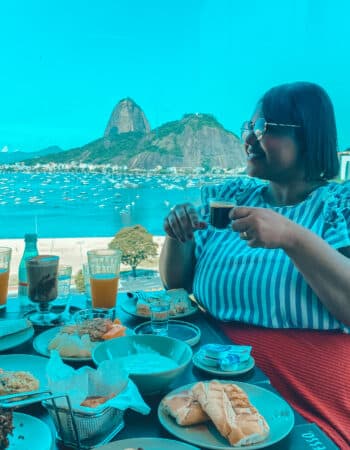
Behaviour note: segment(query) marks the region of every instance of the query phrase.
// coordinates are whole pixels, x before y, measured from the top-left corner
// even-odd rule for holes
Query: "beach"
[[[43,238],[38,239],[38,248],[39,254],[52,254],[60,256],[60,265],[68,265],[72,266],[73,279],[78,272],[82,268],[82,264],[87,261],[86,250],[107,248],[113,237],[109,237],[55,238]],[[19,264],[24,250],[24,239],[0,239],[0,246],[12,248],[12,252],[10,274],[10,285],[13,286],[17,284],[17,278]],[[142,262],[138,268],[158,269],[158,257],[153,260]],[[164,236],[153,236],[153,240],[157,243],[158,247],[158,256],[164,240]],[[130,270],[130,266],[126,266],[122,265],[121,270]]]

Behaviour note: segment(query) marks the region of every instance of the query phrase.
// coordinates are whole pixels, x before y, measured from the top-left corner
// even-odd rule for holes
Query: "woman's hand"
[[[176,205],[170,212],[164,221],[164,229],[167,235],[174,239],[184,243],[185,242],[193,239],[193,230],[203,229],[207,227],[206,222],[200,220],[199,216],[194,206],[188,202],[184,204]]]
[[[239,232],[242,239],[246,240],[248,245],[252,247],[275,248],[286,248],[291,245],[294,223],[290,220],[270,209],[251,207],[246,207],[242,206],[233,208],[230,213],[230,217],[233,221],[232,226],[233,231]]]

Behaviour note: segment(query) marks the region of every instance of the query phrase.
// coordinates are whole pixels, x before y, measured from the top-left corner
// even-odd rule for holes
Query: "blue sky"
[[[143,108],[152,128],[170,120],[180,119],[184,113],[197,112],[213,113],[227,129],[238,132],[241,124],[251,113],[258,98],[271,86],[289,81],[306,80],[319,83],[329,92],[334,104],[337,118],[340,150],[350,146],[350,75],[350,39],[348,28],[350,6],[346,0],[264,0],[175,0],[50,0],[14,0],[0,2],[0,150],[5,146],[26,151],[38,150],[53,144],[66,149],[82,145],[101,136],[114,106],[123,97],[130,96]]]

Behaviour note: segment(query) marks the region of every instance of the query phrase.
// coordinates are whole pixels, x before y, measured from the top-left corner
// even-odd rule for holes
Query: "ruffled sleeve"
[[[338,249],[344,247],[350,247],[350,182],[345,182],[341,184],[334,183],[330,186],[324,202],[323,212],[325,221],[324,238],[331,246]]]

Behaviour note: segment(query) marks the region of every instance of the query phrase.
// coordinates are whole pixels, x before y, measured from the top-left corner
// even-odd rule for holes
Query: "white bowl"
[[[192,358],[192,348],[186,343],[177,339],[163,336],[151,335],[135,335],[133,336],[127,336],[103,342],[96,347],[93,352],[92,357],[96,365],[107,359],[120,359],[125,362],[125,357],[132,355],[139,355],[131,358],[140,358],[140,365],[129,370],[130,377],[135,383],[142,394],[148,395],[168,392],[171,388],[171,384],[182,374],[190,363]],[[177,367],[165,367],[167,362],[172,362]],[[148,363],[150,364],[149,369],[145,369]],[[164,369],[160,366],[164,361]],[[163,360],[162,357],[168,358],[170,360]],[[151,367],[155,364],[154,368]]]

